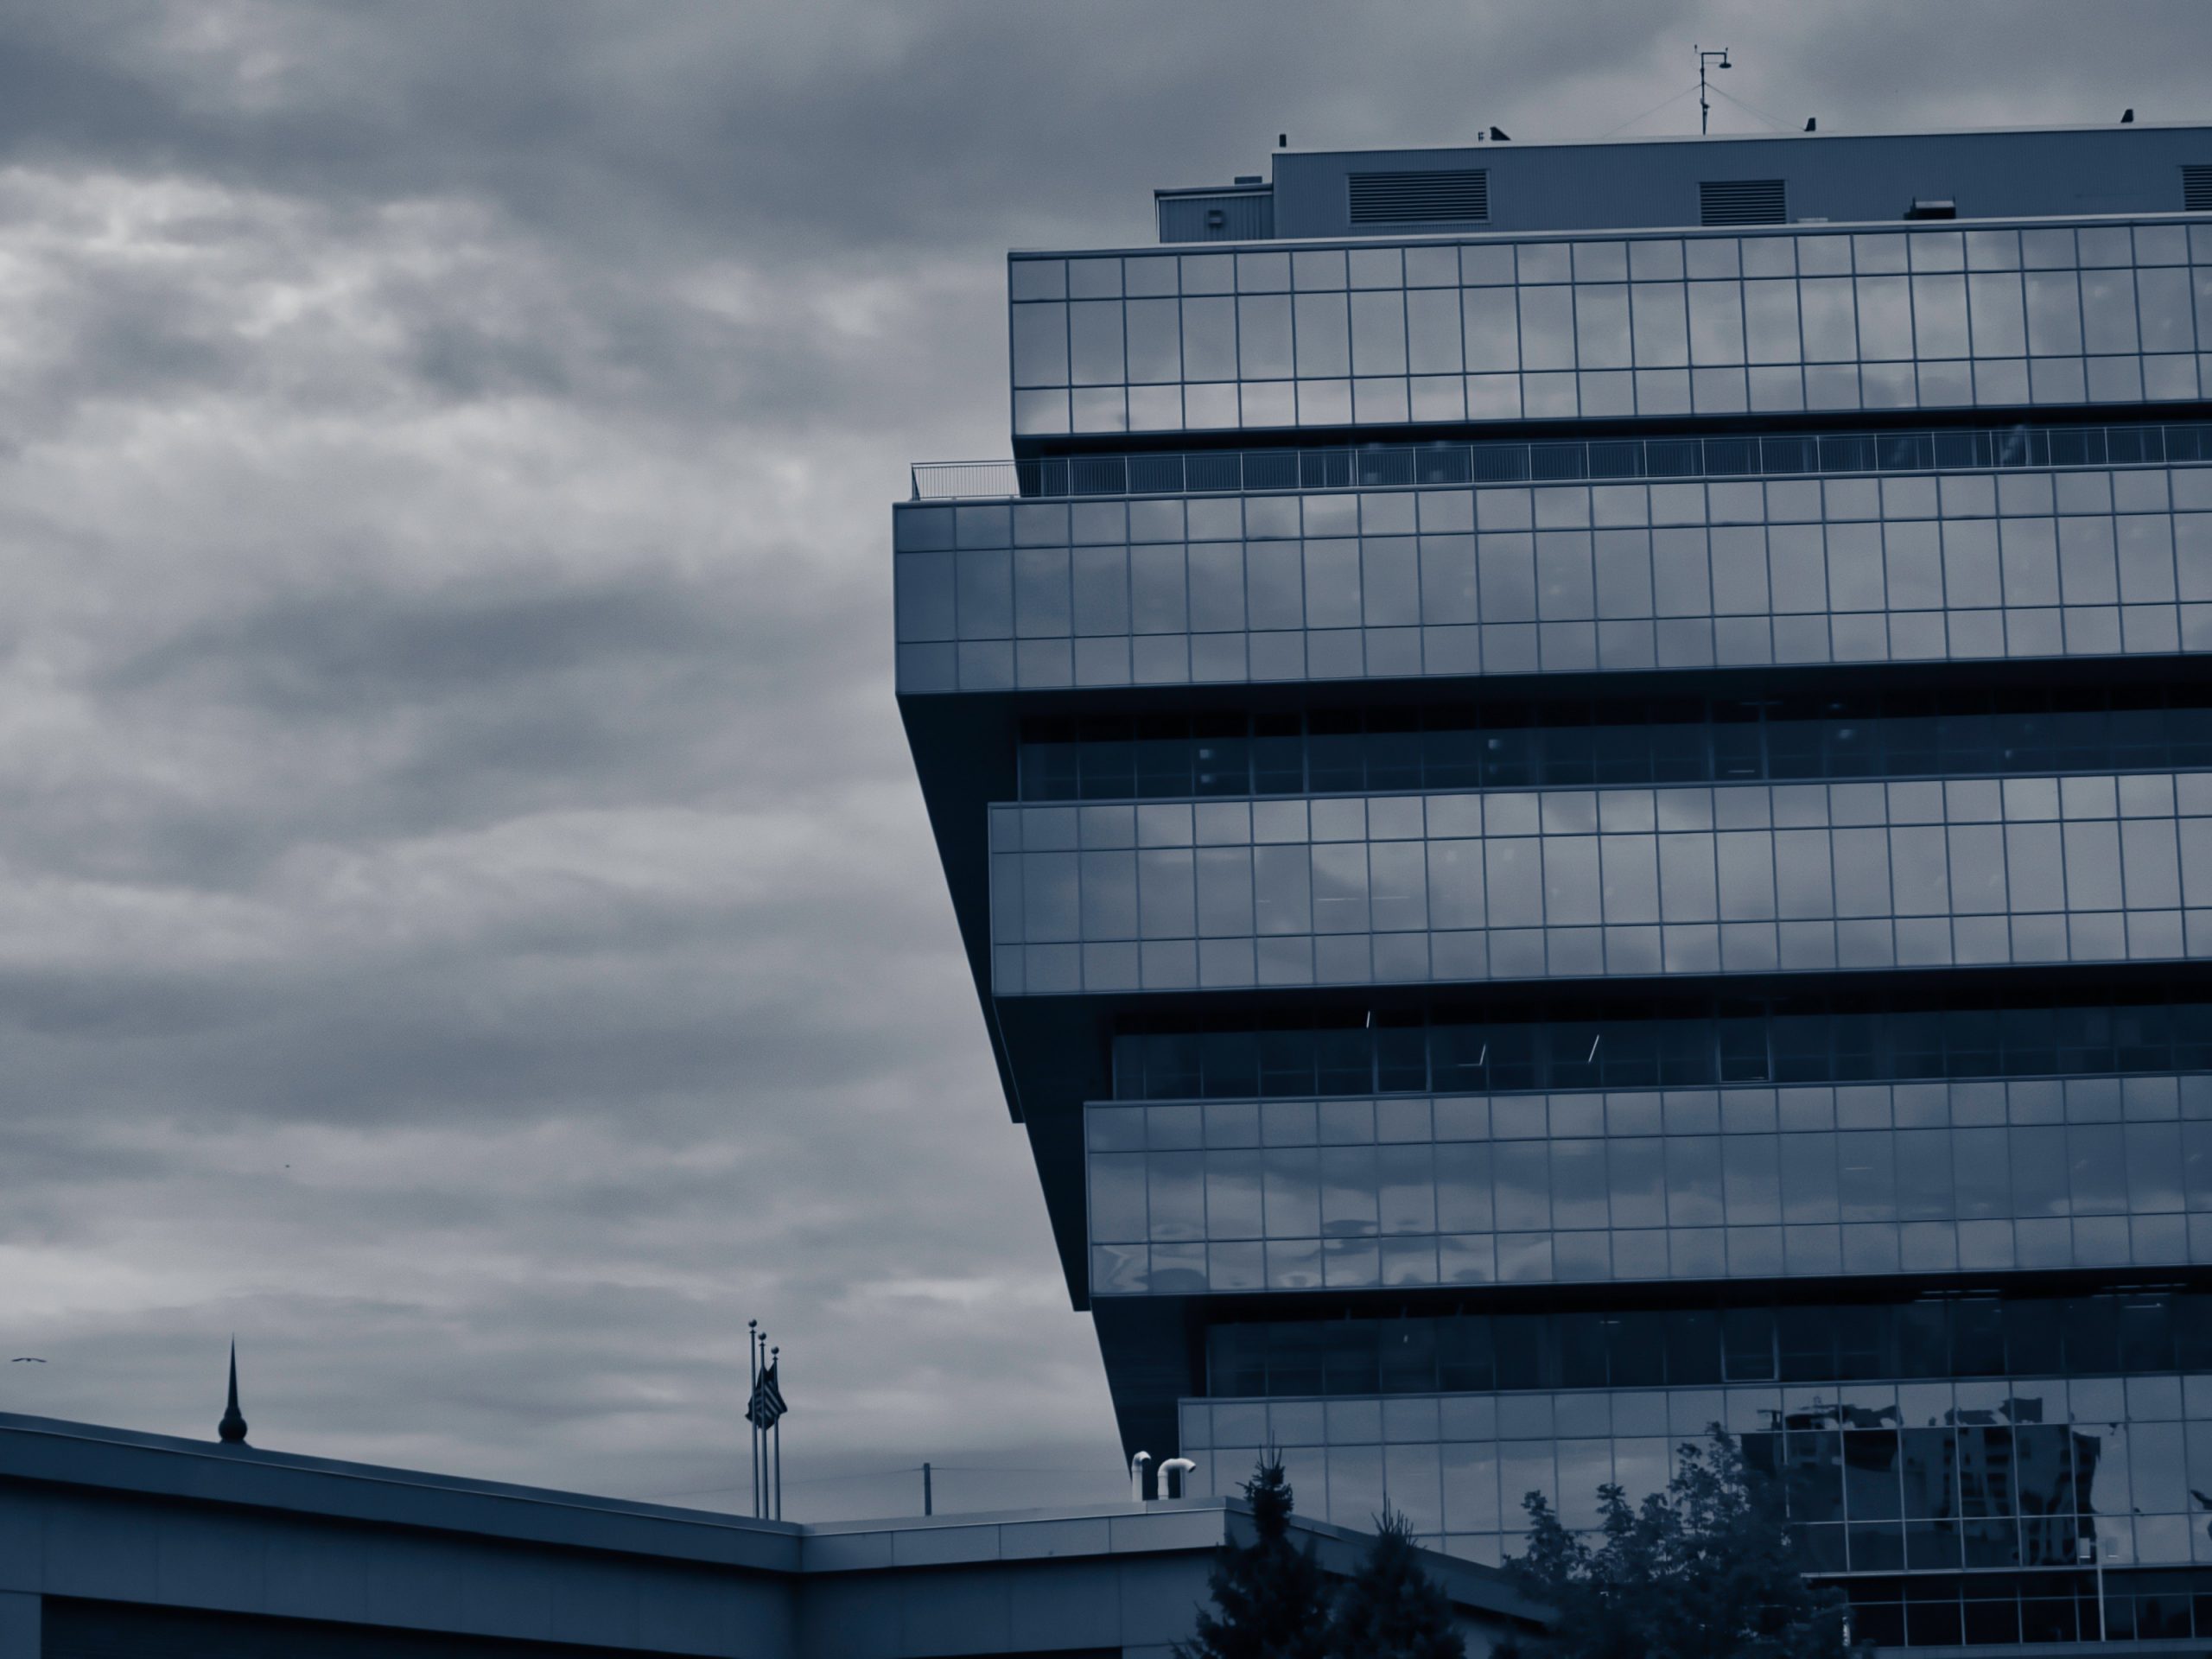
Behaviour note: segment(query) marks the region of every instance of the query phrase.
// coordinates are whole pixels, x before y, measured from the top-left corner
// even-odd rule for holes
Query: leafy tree
[[[1294,1496],[1279,1457],[1263,1456],[1254,1476],[1241,1489],[1251,1507],[1256,1537],[1249,1547],[1226,1541],[1209,1580],[1216,1610],[1200,1611],[1193,1639],[1175,1648],[1177,1659],[1327,1659],[1328,1590],[1310,1542],[1302,1549],[1292,1547],[1288,1535]]]
[[[1843,1599],[1835,1589],[1815,1590],[1802,1576],[1782,1520],[1780,1497],[1770,1478],[1747,1467],[1735,1440],[1715,1424],[1707,1449],[1684,1444],[1668,1488],[1632,1510],[1619,1485],[1599,1487],[1604,1524],[1596,1547],[1564,1527],[1541,1494],[1531,1492],[1523,1502],[1530,1523],[1528,1552],[1508,1564],[1524,1592],[1557,1610],[1557,1622],[1540,1635],[1522,1636],[1498,1649],[1513,1659],[1839,1659],[1844,1655]]]
[[[1465,1644],[1454,1628],[1446,1598],[1421,1569],[1409,1520],[1401,1513],[1388,1512],[1377,1518],[1377,1533],[1359,1568],[1340,1590],[1329,1631],[1329,1649],[1338,1659],[1465,1659]]]

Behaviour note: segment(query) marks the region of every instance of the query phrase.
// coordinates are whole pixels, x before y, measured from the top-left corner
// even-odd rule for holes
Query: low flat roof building
[[[808,1526],[173,1438],[93,1425],[0,1414],[0,1659],[101,1659],[221,1655],[224,1659],[529,1659],[640,1654],[784,1659],[1162,1659],[1190,1633],[1217,1547],[1251,1532],[1242,1504],[1213,1498]],[[1473,1659],[1536,1612],[1491,1570],[1433,1555],[1425,1564],[1459,1611]],[[1349,1572],[1366,1541],[1345,1529],[1300,1517],[1294,1523],[1333,1575]]]

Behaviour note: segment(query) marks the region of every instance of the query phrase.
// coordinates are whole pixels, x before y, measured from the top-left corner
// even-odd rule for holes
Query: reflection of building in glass
[[[1851,1584],[1862,1637],[1918,1645],[2078,1639],[2108,1635],[2193,1631],[2196,1562],[2212,1562],[2212,692],[2191,660],[2212,648],[2212,224],[2183,193],[2212,185],[2212,130],[2127,130],[1276,156],[1272,180],[1160,194],[1158,246],[1015,255],[1009,264],[1012,461],[922,467],[894,519],[899,698],[1010,1101],[1030,1135],[1074,1299],[1092,1310],[1128,1447],[1183,1452],[1226,1491],[1266,1445],[1282,1448],[1306,1504],[1357,1525],[1387,1503],[1450,1550],[1489,1561],[1514,1548],[1530,1491],[1592,1525],[1599,1484],[1656,1490],[1679,1441],[1720,1421],[1778,1481],[1808,1566]],[[1901,219],[1939,173],[1962,219]]]

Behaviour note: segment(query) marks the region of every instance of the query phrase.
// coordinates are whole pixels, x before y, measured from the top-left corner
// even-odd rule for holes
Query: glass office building
[[[1588,1523],[1600,1483],[1658,1489],[1679,1441],[1723,1423],[1780,1482],[1807,1569],[1848,1586],[1859,1637],[1895,1648],[2212,1637],[2212,129],[2143,127],[1277,156],[1272,179],[1158,193],[1159,244],[1009,259],[1010,460],[921,467],[894,517],[899,696],[1009,1103],[1030,1138],[1073,1300],[1093,1312],[1128,1449],[1193,1459],[1201,1490],[1232,1490],[1267,1446],[1281,1449],[1305,1510],[1358,1526],[1387,1504],[1442,1548],[1489,1562],[1515,1551],[1527,1491]]]

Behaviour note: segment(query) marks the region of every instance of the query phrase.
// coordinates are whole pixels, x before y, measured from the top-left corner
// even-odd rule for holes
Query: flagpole
[[[773,1452],[775,1518],[780,1522],[783,1518],[782,1509],[781,1465],[780,1452],[780,1427],[781,1414],[779,1412],[773,1427]],[[776,1366],[780,1350],[772,1350],[772,1367]],[[780,1395],[780,1376],[778,1376],[778,1390]]]
[[[752,1461],[752,1497],[755,1518],[760,1518],[761,1512],[759,1431],[753,1421],[752,1408],[753,1395],[758,1382],[758,1349],[757,1320],[748,1320],[748,1390],[746,1409]]]

